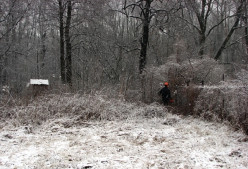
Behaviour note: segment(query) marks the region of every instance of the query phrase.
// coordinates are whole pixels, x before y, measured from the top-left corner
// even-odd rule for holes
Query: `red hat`
[[[170,84],[167,82],[165,82],[164,85],[167,86]]]

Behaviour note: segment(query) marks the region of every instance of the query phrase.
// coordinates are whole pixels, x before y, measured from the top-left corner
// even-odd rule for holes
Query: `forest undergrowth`
[[[77,120],[75,121],[90,121],[95,120],[99,121],[104,120],[117,120],[130,119],[142,117],[152,118],[155,117],[163,117],[169,111],[164,107],[159,104],[160,103],[147,104],[140,102],[133,103],[127,102],[122,98],[117,99],[115,98],[109,98],[109,96],[105,95],[100,92],[96,92],[93,94],[87,94],[83,95],[70,93],[58,94],[49,94],[36,97],[32,99],[25,103],[21,100],[7,99],[4,102],[2,99],[2,104],[0,110],[0,116],[2,120],[7,120],[12,123],[16,126],[25,125],[37,125],[41,124],[47,120],[53,118],[65,117],[67,116]]]
[[[163,117],[168,113],[174,113],[186,116],[193,116],[204,120],[227,123],[237,130],[243,130],[243,132],[247,134],[248,123],[247,122],[247,87],[236,82],[229,82],[219,85],[205,86],[203,87],[199,86],[182,88],[179,92],[178,96],[173,95],[176,102],[170,106],[166,107],[157,102],[146,104],[140,101],[126,101],[125,97],[117,95],[109,90],[92,92],[91,94],[67,93],[56,93],[52,94],[47,93],[36,97],[18,99],[8,95],[2,97],[0,105],[0,117],[3,122],[7,121],[15,126],[28,125],[39,125],[48,120],[54,118],[69,117],[75,119],[76,123],[95,120],[99,121],[104,120],[121,120],[141,118],[158,118]]]

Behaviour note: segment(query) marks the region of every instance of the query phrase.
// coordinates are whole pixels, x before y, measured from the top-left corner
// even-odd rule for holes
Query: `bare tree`
[[[58,0],[59,6],[59,24],[60,40],[60,74],[62,83],[65,83],[66,82],[65,67],[66,63],[65,65],[65,52],[64,45],[65,47],[64,42],[64,13],[65,9],[64,8],[63,0]]]
[[[153,0],[141,0],[133,3],[127,4],[127,0],[125,0],[124,4],[124,10],[131,8],[133,13],[135,8],[138,8],[140,11],[140,16],[130,16],[140,19],[142,22],[142,36],[140,40],[141,50],[140,48],[139,65],[139,72],[141,75],[145,67],[147,59],[147,49],[149,37],[149,28],[151,20],[154,15],[151,10],[151,2],[152,4]]]
[[[27,1],[19,2],[21,1],[12,0],[8,0],[10,1],[5,1],[1,2],[0,13],[0,28],[1,26],[0,33],[0,76],[0,85],[8,85],[15,88],[18,93],[21,89],[20,88],[19,78],[20,79],[18,67],[19,62],[18,61],[18,57],[22,55],[22,48],[19,47],[23,44],[19,43],[21,39],[22,38],[20,33],[21,29],[20,29],[23,21],[24,21],[27,14],[30,9],[30,5],[31,3]]]
[[[69,85],[70,86],[72,87],[72,49],[70,37],[71,18],[72,16],[72,4],[71,0],[68,0],[67,3],[67,13],[65,29],[65,34],[66,50],[66,81]]]
[[[200,47],[199,54],[200,56],[204,54],[204,47],[206,39],[206,38],[211,31],[208,32],[208,34],[206,34],[207,28],[208,17],[209,18],[212,6],[212,0],[201,0],[201,2],[200,3],[196,1],[192,0],[188,0],[190,1],[185,1],[186,3],[187,4],[192,7],[193,10],[196,15],[198,23],[199,23],[199,27],[195,26],[194,26],[198,32],[199,34],[199,43]]]
[[[244,13],[243,17],[244,25],[244,32],[245,38],[246,50],[247,56],[248,54],[248,3],[246,0],[244,3]]]
[[[187,11],[189,14],[189,19],[184,15],[180,17],[181,19],[190,25],[194,27],[193,28],[197,30],[199,37],[199,41],[198,39],[199,44],[199,48],[200,48],[198,53],[200,57],[206,53],[205,47],[206,49],[206,43],[207,39],[213,31],[216,27],[217,28],[222,25],[223,22],[232,17],[232,15],[228,15],[223,17],[223,14],[220,14],[221,15],[221,19],[217,19],[217,22],[213,20],[214,10],[215,10],[219,13],[219,4],[222,2],[211,0],[202,0],[198,1],[192,0],[185,0],[186,7]],[[191,14],[192,12],[196,16],[197,22],[198,23],[195,23],[194,18]],[[222,11],[220,12],[226,12],[224,11],[226,10]]]
[[[237,9],[236,14],[236,18],[234,23],[228,34],[224,40],[222,44],[216,54],[214,58],[216,60],[218,60],[220,57],[222,53],[230,39],[234,32],[238,27],[238,25],[240,21],[242,14],[242,13],[244,10],[244,1],[247,1],[245,0],[240,0],[240,4]]]
[[[139,60],[139,73],[142,74],[147,62],[147,52],[149,41],[149,33],[152,19],[153,19],[156,15],[156,20],[160,17],[157,17],[157,16],[161,16],[160,18],[166,22],[168,21],[169,15],[170,13],[174,13],[178,11],[180,8],[180,6],[176,6],[181,3],[176,2],[164,1],[145,0],[133,1],[129,2],[126,0],[124,2],[124,11],[123,13],[128,17],[135,18],[141,20],[142,30],[140,41],[140,47],[141,45]],[[127,10],[128,8],[131,12],[131,15]]]
[[[59,22],[60,42],[60,63],[61,79],[62,83],[68,83],[70,87],[71,85],[72,87],[72,52],[71,37],[70,32],[72,16],[72,2],[71,0],[67,0],[65,4],[63,0],[58,0],[59,6]],[[64,14],[66,17],[65,26],[64,24]],[[65,14],[66,11],[66,15]]]

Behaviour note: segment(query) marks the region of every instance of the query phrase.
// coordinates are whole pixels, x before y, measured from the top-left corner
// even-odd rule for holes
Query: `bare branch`
[[[207,10],[206,14],[204,18],[205,22],[205,26],[207,24],[207,20],[210,14],[211,8],[212,10],[211,6],[212,4],[212,0],[210,0],[207,5]]]
[[[209,29],[208,33],[206,34],[207,38],[213,30],[226,20],[226,19],[231,18],[237,15],[231,15],[233,16],[228,16],[224,18],[218,23]]]
[[[178,18],[181,19],[192,26],[199,32],[201,31],[197,26],[190,22],[186,19],[181,17]]]

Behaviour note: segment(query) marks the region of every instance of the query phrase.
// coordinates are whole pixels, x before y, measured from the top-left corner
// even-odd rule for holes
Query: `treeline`
[[[144,85],[144,79],[142,75],[146,74],[147,68],[154,66],[158,67],[171,61],[176,64],[195,59],[201,59],[212,58],[228,68],[233,66],[244,67],[248,62],[248,33],[247,0],[232,1],[228,0],[178,0],[172,1],[166,0],[64,0],[2,0],[0,7],[0,88],[8,86],[11,93],[22,94],[30,78],[42,78],[49,79],[52,87],[66,85],[72,90],[86,92],[93,89],[100,89],[107,86],[118,86],[122,93],[126,93],[127,89],[134,90],[138,89]],[[165,75],[161,80],[168,80]],[[227,72],[230,77],[233,72]],[[189,79],[182,79],[185,83]],[[173,55],[175,59],[171,60]]]

